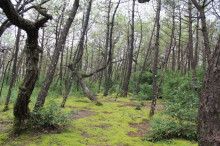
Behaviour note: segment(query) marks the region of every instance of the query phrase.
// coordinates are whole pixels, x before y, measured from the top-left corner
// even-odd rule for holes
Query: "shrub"
[[[69,114],[66,113],[61,110],[60,106],[58,106],[55,102],[51,101],[46,107],[40,108],[36,111],[33,112],[32,115],[31,125],[36,128],[44,127],[45,128],[57,128],[65,126],[68,124],[68,120],[71,115],[76,113],[74,112],[72,112]]]
[[[195,140],[197,139],[196,130],[196,126],[188,123],[179,123],[173,120],[167,118],[163,118],[161,117],[159,118],[153,118],[153,120],[151,120],[150,124],[152,128],[146,139],[146,140],[151,141],[158,141],[163,139],[178,138],[183,138],[191,140]]]
[[[162,95],[165,102],[165,111],[161,113],[163,116],[159,118],[154,118],[151,122],[152,130],[151,128],[151,133],[147,138],[148,140],[157,141],[166,138],[180,137],[185,138],[191,140],[196,140],[197,138],[196,133],[197,117],[199,98],[199,93],[201,89],[202,83],[202,75],[198,77],[196,81],[191,80],[191,75],[187,76],[181,75],[177,73],[175,74],[169,73],[164,77],[164,82],[162,86],[163,90]]]

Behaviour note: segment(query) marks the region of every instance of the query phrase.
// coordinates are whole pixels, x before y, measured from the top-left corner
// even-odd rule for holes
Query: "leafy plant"
[[[71,112],[70,114],[66,113],[61,110],[60,106],[58,106],[55,102],[51,101],[46,107],[40,108],[32,113],[32,123],[31,123],[33,127],[38,127],[53,128],[65,126],[68,122],[68,120],[72,114],[75,114],[75,112]]]
[[[162,112],[162,117],[155,118],[151,120],[151,124],[152,128],[151,130],[151,134],[147,136],[147,140],[156,141],[169,138],[179,137],[191,140],[197,140],[196,131],[198,106],[199,100],[199,93],[201,89],[202,81],[202,74],[195,80],[191,80],[191,76],[183,75],[176,73],[169,72],[165,77],[164,82],[162,86],[163,91],[161,94],[165,102],[165,110],[166,111]]]

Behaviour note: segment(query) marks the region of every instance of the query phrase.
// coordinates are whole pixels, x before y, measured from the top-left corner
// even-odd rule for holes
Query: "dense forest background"
[[[135,100],[135,108],[142,111],[146,100],[152,100],[149,111],[151,131],[145,136],[145,140],[153,142],[172,138],[183,138],[189,140],[199,141],[199,145],[220,145],[219,103],[220,83],[220,50],[220,2],[216,0],[153,0],[149,1],[143,0],[74,0],[19,0],[15,1],[0,0],[0,104],[4,113],[13,108],[14,133],[19,136],[30,121],[36,125],[40,126],[53,123],[55,125],[68,119],[65,115],[54,112],[60,107],[64,108],[66,104],[74,98],[86,97],[97,106],[106,105],[101,98],[108,97],[115,101],[123,97]],[[47,116],[46,111],[57,98],[61,99],[58,104],[52,106],[57,107],[49,113],[55,119],[46,120],[39,125],[39,121],[43,121],[42,117]],[[154,116],[158,101],[159,106],[164,106],[163,111],[158,113]],[[49,106],[44,106],[45,102],[49,101]]]

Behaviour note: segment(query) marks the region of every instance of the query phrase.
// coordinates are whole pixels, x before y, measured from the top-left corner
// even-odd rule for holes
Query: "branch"
[[[191,0],[197,9],[200,10],[202,9],[201,5],[195,0]]]
[[[28,30],[28,29],[32,28],[34,23],[33,22],[23,18],[20,16],[13,6],[10,0],[1,0],[0,6],[3,10],[7,17],[10,21],[13,24],[19,27],[24,30]]]

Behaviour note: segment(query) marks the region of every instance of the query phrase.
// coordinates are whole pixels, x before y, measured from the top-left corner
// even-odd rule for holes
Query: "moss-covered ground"
[[[86,98],[69,97],[66,104],[65,108],[62,110],[68,113],[70,112],[77,111],[78,114],[71,116],[70,123],[65,129],[58,133],[50,132],[44,132],[28,131],[23,134],[17,138],[9,138],[8,134],[11,128],[13,120],[13,116],[12,105],[10,105],[10,110],[6,112],[2,112],[3,108],[3,105],[0,105],[0,145],[34,145],[46,146],[49,145],[64,145],[80,146],[86,145],[103,146],[107,145],[114,146],[155,146],[159,145],[163,146],[167,145],[186,146],[197,145],[196,143],[180,139],[175,139],[154,143],[146,141],[143,141],[143,137],[138,137],[140,130],[138,125],[145,121],[149,121],[150,100],[149,102],[145,102],[145,106],[140,110],[136,110],[135,104],[136,100],[131,100],[128,98],[118,98],[117,103],[111,96],[105,97],[98,95],[99,99],[103,102],[103,106],[97,106]],[[60,104],[62,100],[62,97],[54,99],[56,103]],[[161,112],[158,110],[162,110],[162,103],[159,102],[159,105],[156,113]],[[136,127],[131,125],[131,123],[135,123]],[[146,124],[146,128],[150,126]],[[31,107],[34,105],[30,105]]]

